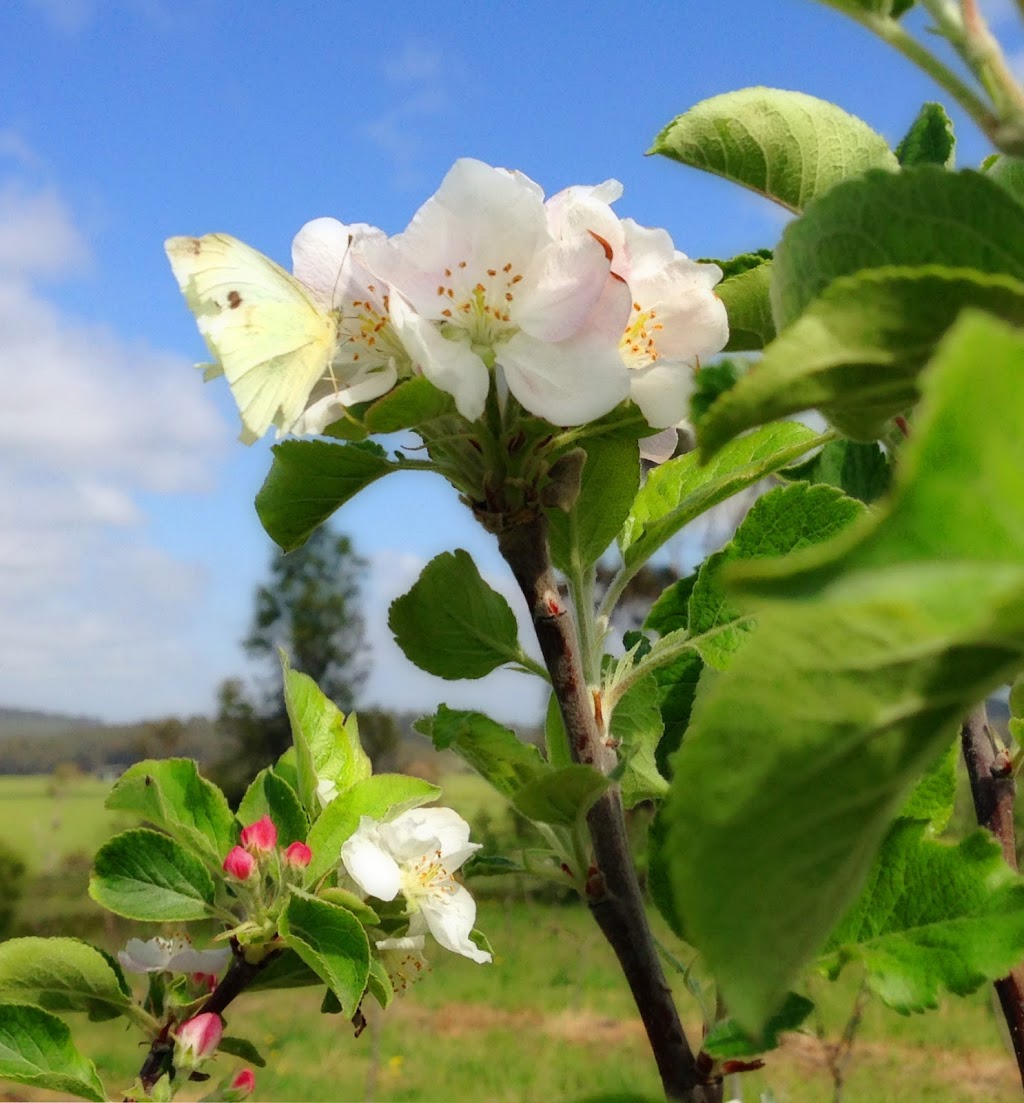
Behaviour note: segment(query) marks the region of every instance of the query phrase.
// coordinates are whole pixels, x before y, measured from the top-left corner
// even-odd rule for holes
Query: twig
[[[978,823],[989,830],[999,841],[1005,859],[1012,869],[1018,869],[1014,821],[1014,809],[1016,788],[1011,761],[1006,751],[997,746],[988,725],[986,711],[983,703],[970,713],[961,725],[961,741]],[[1008,1029],[1021,1080],[1024,1087],[1024,964],[1013,969],[1008,976],[996,981],[994,985]]]
[[[617,955],[645,1027],[667,1098],[682,1103],[722,1103],[722,1079],[702,1069],[685,1035],[657,953],[629,849],[618,785],[611,785],[591,809],[587,818],[596,864],[587,881],[588,904],[599,927]],[[498,532],[499,547],[525,597],[562,714],[573,760],[610,773],[616,762],[615,752],[606,742],[595,715],[595,701],[584,679],[574,625],[559,595],[550,560],[545,517],[533,515],[517,521]]]

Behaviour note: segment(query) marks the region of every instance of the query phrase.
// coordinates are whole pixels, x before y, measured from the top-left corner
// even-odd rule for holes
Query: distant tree
[[[275,761],[291,744],[290,727],[283,700],[279,653],[283,649],[293,667],[314,679],[326,695],[348,714],[366,674],[363,619],[359,608],[360,580],[367,564],[355,551],[350,538],[324,527],[316,529],[304,546],[288,554],[275,553],[270,563],[270,580],[255,591],[253,622],[242,646],[250,657],[259,661],[264,669],[255,694],[250,695],[239,679],[227,679],[218,690],[218,727],[236,745],[233,753],[215,772],[229,794],[240,795],[246,783],[260,768]]]

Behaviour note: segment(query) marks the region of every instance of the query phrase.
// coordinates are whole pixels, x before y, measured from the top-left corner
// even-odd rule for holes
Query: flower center
[[[486,269],[483,279],[471,284],[467,261],[463,260],[444,270],[444,279],[437,287],[437,296],[446,301],[440,312],[443,319],[442,332],[450,338],[464,341],[467,334],[472,348],[481,354],[491,350],[511,337],[518,330],[511,320],[511,312],[516,293],[516,287],[523,279],[523,275],[515,270],[511,261]]]
[[[341,363],[386,364],[393,358],[402,355],[403,350],[391,324],[389,309],[389,298],[385,293],[378,302],[374,302],[376,287],[370,284],[367,288],[369,297],[364,300],[354,299],[347,306],[351,309],[335,311],[338,323],[338,343],[335,354],[335,361]]]
[[[426,854],[403,870],[403,893],[410,900],[416,897],[445,895],[454,892],[457,886],[451,874],[444,864],[441,849]]]
[[[663,328],[662,323],[657,320],[658,316],[655,310],[643,311],[639,303],[634,302],[631,316],[620,342],[620,350],[628,365],[633,368],[644,368],[661,357],[657,347],[657,336]]]

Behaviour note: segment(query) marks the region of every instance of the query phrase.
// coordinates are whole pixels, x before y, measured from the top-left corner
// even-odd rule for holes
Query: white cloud
[[[89,250],[60,195],[50,187],[34,191],[14,180],[0,186],[0,499],[0,702],[118,718],[178,710],[182,699],[193,701],[199,674],[185,642],[190,619],[199,615],[205,570],[154,546],[147,535],[146,494],[172,495],[208,489],[210,464],[230,436],[186,360],[68,316],[41,292],[33,280],[70,274],[90,263]]]
[[[72,34],[80,31],[90,24],[96,12],[96,0],[30,0],[30,6],[34,8],[55,28],[64,33]]]

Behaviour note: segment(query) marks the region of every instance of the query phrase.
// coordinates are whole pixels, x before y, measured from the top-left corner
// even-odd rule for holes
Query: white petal
[[[395,860],[379,842],[379,824],[369,817],[363,816],[355,833],[341,847],[341,860],[347,872],[362,890],[371,896],[384,901],[394,900],[401,888],[401,872]]]
[[[441,334],[434,323],[413,312],[396,294],[391,299],[391,319],[396,333],[409,356],[435,386],[453,396],[459,413],[468,420],[475,420],[482,415],[490,382],[490,373],[480,357],[466,344],[457,340],[450,340]]]
[[[201,973],[217,975],[225,968],[231,955],[230,947],[200,951],[190,948],[185,949],[175,954],[171,958],[167,965],[168,971],[179,973]]]
[[[688,361],[675,361],[661,359],[646,367],[633,370],[630,377],[630,396],[639,407],[645,419],[652,428],[664,428],[675,425],[686,418],[689,412],[689,399],[694,389],[695,368]]]
[[[338,309],[351,297],[366,298],[364,284],[371,278],[361,265],[362,249],[367,240],[384,240],[384,234],[378,228],[361,223],[346,225],[335,219],[325,217],[306,222],[292,241],[293,273],[313,294],[319,303],[327,309]]]
[[[655,464],[660,464],[665,462],[673,456],[678,440],[678,430],[674,427],[669,427],[651,436],[640,439],[639,444],[641,457]]]
[[[376,948],[382,950],[411,951],[422,951],[425,946],[425,937],[420,935],[382,939],[375,942]]]
[[[124,968],[132,972],[155,972],[164,970],[175,948],[169,940],[158,938],[146,940],[132,938],[127,941],[124,949],[117,952],[118,959]]]
[[[478,963],[486,963],[492,960],[490,954],[479,949],[468,937],[475,923],[476,911],[475,902],[469,892],[461,885],[456,885],[453,891],[422,898],[420,902],[421,913],[432,935],[444,948],[467,957]]]
[[[594,234],[608,243],[613,255],[613,268],[618,271],[618,262],[625,254],[625,237],[621,221],[609,205],[622,195],[622,186],[618,181],[610,180],[599,186],[573,186],[565,189],[550,198],[545,205],[550,228],[555,237],[560,239],[582,234]]]
[[[440,850],[442,858],[451,852],[460,852],[467,847],[470,831],[469,824],[451,808],[417,808],[405,812],[380,825],[381,841],[400,863],[416,862],[425,856]],[[471,844],[470,851],[477,849],[477,844]]]
[[[512,321],[529,335],[544,341],[557,342],[576,334],[593,311],[607,284],[610,271],[609,259],[602,245],[590,235],[584,235],[553,243],[540,251],[527,271],[510,311]]]

